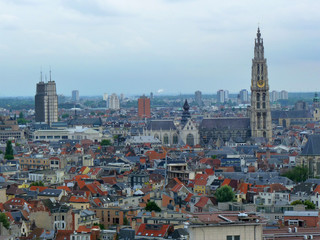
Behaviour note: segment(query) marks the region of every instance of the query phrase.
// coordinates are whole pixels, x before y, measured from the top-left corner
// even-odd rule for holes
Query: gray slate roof
[[[176,126],[174,124],[172,120],[153,120],[149,122],[148,122],[147,126],[147,130],[156,130],[154,131],[163,130],[176,130]]]
[[[73,119],[68,122],[68,125],[74,126],[75,125],[85,125],[100,126],[102,125],[102,121],[101,118],[82,118],[80,119],[76,118],[78,119]]]
[[[250,129],[250,119],[248,118],[214,118],[210,119],[203,119],[200,125],[200,128],[207,129],[207,130],[214,129]]]
[[[302,151],[300,155],[304,156],[308,156],[312,155],[315,156],[320,155],[320,135],[310,135],[308,138],[308,140]]]
[[[310,111],[306,110],[292,110],[288,111],[278,110],[274,110],[276,111],[271,111],[271,115],[272,119],[287,118],[312,118],[312,115]]]

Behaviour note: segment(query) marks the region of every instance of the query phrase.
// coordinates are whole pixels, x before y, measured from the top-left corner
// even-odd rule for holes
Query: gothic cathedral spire
[[[251,129],[251,133],[252,137],[262,137],[267,138],[268,141],[271,141],[272,137],[272,130],[271,117],[269,95],[269,88],[267,66],[266,60],[264,57],[264,51],[263,40],[261,37],[260,29],[258,28],[257,34],[257,38],[255,39],[254,56],[252,60],[252,68],[251,91],[251,115],[250,119]]]

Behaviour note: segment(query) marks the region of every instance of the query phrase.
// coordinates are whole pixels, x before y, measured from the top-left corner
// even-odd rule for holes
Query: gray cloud
[[[320,17],[317,11],[320,7],[320,2],[316,0],[305,1],[295,0],[267,0],[234,0],[226,1],[204,0],[68,0],[45,1],[41,0],[21,0],[13,1],[5,0],[0,2],[0,70],[2,75],[0,96],[6,95],[33,95],[40,66],[52,66],[60,93],[70,94],[71,90],[78,88],[82,94],[100,94],[104,92],[145,93],[159,89],[165,89],[166,93],[191,92],[197,89],[212,93],[223,87],[235,92],[243,88],[249,88],[251,64],[256,28],[260,24],[265,44],[265,54],[268,59],[270,83],[271,89],[286,89],[290,91],[314,91],[314,84],[320,75],[319,43],[320,37],[319,27]],[[25,85],[23,89],[16,88],[17,85]]]

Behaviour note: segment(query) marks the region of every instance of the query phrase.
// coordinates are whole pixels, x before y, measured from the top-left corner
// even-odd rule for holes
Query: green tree
[[[149,212],[153,211],[157,212],[161,212],[161,208],[153,201],[149,201],[146,205],[145,210],[147,211],[151,211]]]
[[[298,182],[303,182],[307,180],[308,178],[308,174],[309,172],[307,167],[303,166],[297,166],[283,174],[283,176],[287,177],[288,178],[297,183]]]
[[[304,205],[306,206],[306,209],[315,209],[316,207],[314,203],[309,200],[305,200],[307,201],[304,201]]]
[[[68,118],[69,116],[69,114],[67,113],[63,114],[62,114],[61,118],[64,119]]]
[[[305,203],[301,200],[296,200],[292,202],[291,205],[298,205],[303,204]]]
[[[8,141],[7,142],[5,153],[5,157],[4,158],[8,160],[14,159],[13,152],[12,143],[10,140]]]
[[[215,195],[217,199],[218,202],[226,202],[233,201],[235,197],[235,194],[230,186],[226,185],[221,187],[216,190]]]
[[[44,183],[41,181],[38,181],[31,183],[30,186],[44,186]]]
[[[22,110],[19,114],[19,116],[17,120],[18,124],[20,125],[24,125],[28,122],[24,117]]]
[[[102,146],[110,146],[111,145],[111,141],[108,139],[103,139],[100,144]]]
[[[302,204],[306,206],[306,209],[310,209],[309,210],[317,208],[316,207],[316,205],[314,203],[309,200],[304,201],[300,200],[296,200],[292,202],[291,205],[297,205]]]
[[[6,217],[5,213],[0,213],[0,221],[6,229],[9,229],[10,223],[8,220],[7,215]]]
[[[123,225],[129,225],[129,221],[128,221],[127,217],[124,217],[123,221]]]
[[[99,223],[95,223],[94,226],[99,226],[100,229],[103,230],[105,229],[104,225],[100,223],[98,224]]]

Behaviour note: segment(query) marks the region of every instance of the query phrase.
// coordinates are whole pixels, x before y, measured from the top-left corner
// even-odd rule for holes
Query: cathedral
[[[260,29],[258,28],[254,49],[254,57],[252,61],[251,88],[251,106],[249,110],[250,117],[236,118],[204,118],[198,126],[192,121],[187,100],[184,102],[183,111],[180,123],[176,123],[172,120],[151,120],[143,131],[145,135],[153,136],[161,140],[163,144],[172,145],[186,145],[193,146],[199,144],[208,144],[219,141],[228,142],[244,143],[251,139],[260,138],[270,141],[272,140],[272,127],[270,106],[269,93],[269,88],[267,62],[264,56],[264,51],[263,40],[261,37]]]
[[[144,131],[144,135],[153,136],[161,141],[164,145],[181,145],[181,146],[185,145],[194,146],[198,144],[200,139],[199,136],[199,132],[197,127],[191,119],[191,115],[189,111],[189,105],[186,99],[183,107],[183,111],[180,123],[175,124],[173,120],[153,120],[149,121]]]

